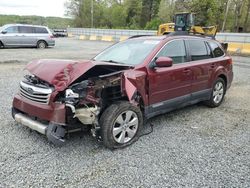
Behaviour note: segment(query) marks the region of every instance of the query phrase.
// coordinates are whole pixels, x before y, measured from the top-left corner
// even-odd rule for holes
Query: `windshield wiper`
[[[124,64],[126,63],[119,62],[112,60],[104,60],[102,61],[107,62],[119,64]]]

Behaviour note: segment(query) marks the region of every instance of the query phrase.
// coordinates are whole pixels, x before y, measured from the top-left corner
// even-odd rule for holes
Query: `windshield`
[[[185,19],[186,15],[182,14],[178,15],[176,15],[176,25],[180,27],[184,27],[186,23],[185,24]]]
[[[156,46],[160,41],[158,40],[143,40],[137,39],[135,40],[127,40],[123,42],[117,44],[105,50],[94,58],[94,60],[99,61],[103,61],[117,63],[132,65],[136,65],[142,62]]]

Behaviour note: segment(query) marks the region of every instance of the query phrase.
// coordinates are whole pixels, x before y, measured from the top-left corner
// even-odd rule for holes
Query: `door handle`
[[[183,73],[188,74],[189,74],[191,70],[187,68],[183,70]]]
[[[213,68],[215,68],[215,63],[212,63],[210,67]]]

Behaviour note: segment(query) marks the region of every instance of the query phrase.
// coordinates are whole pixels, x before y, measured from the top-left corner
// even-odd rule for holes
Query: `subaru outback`
[[[225,95],[231,84],[233,78],[232,61],[219,42],[205,37],[189,36],[144,36],[142,37],[135,37],[111,46],[90,60],[75,61],[71,60],[39,60],[31,62],[26,66],[27,74],[20,83],[19,93],[15,95],[13,102],[12,113],[14,119],[21,124],[46,135],[49,141],[56,144],[64,143],[67,133],[87,128],[91,129],[91,134],[109,148],[121,148],[131,144],[137,140],[144,122],[151,117],[168,112],[172,110],[203,101],[208,107],[218,107],[223,101]]]

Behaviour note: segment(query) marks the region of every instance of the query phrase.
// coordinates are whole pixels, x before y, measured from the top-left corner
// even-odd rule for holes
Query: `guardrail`
[[[156,35],[158,31],[146,30],[132,30],[110,29],[104,29],[84,28],[68,28],[67,31],[70,37],[71,36],[76,36],[83,40],[93,40],[114,41],[121,41],[126,39],[131,36],[138,35]],[[228,51],[233,53],[242,54],[250,54],[250,33],[217,33],[216,38],[217,40],[229,43]]]
[[[87,35],[92,36],[90,35],[101,36],[112,36],[116,38],[118,38],[122,36],[126,36],[143,35],[156,35],[157,31],[141,30],[129,30],[111,29],[102,29],[84,28],[68,28],[67,30],[69,34],[78,35],[78,36],[83,35]]]

